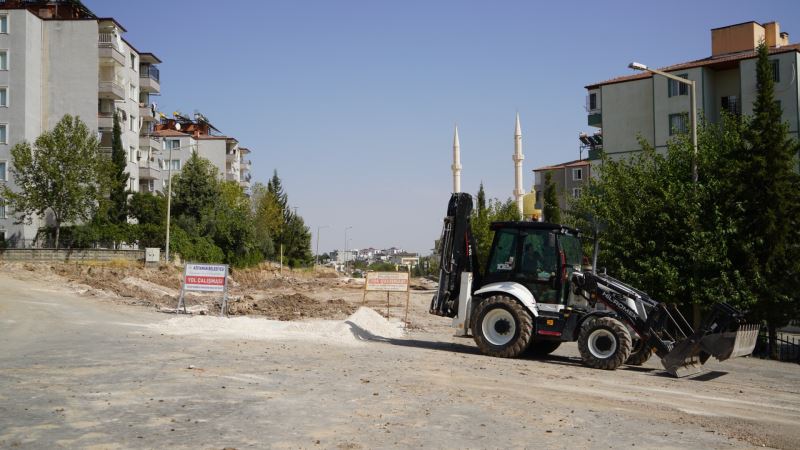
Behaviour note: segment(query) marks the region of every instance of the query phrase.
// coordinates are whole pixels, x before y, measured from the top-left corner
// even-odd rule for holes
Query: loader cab
[[[495,222],[490,227],[495,233],[482,285],[496,282],[511,281],[522,284],[532,293],[538,304],[564,305],[568,296],[568,283],[572,272],[581,266],[582,252],[578,231],[559,225],[537,222]]]

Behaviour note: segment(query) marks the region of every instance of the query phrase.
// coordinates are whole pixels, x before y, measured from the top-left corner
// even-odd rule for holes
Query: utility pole
[[[315,264],[314,271],[316,271],[317,266],[319,263],[319,240],[320,230],[329,227],[328,225],[323,225],[325,226],[318,226],[317,228],[316,241],[315,260]]]

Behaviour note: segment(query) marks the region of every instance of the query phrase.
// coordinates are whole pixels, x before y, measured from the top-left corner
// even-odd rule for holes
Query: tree
[[[598,167],[597,177],[590,179],[581,196],[572,201],[568,219],[570,224],[584,230],[592,230],[594,221],[604,225],[599,262],[615,276],[651,294],[659,301],[682,304],[688,312],[693,305],[708,306],[721,299],[746,309],[752,305],[747,279],[731,259],[730,250],[738,215],[731,207],[735,199],[729,188],[726,175],[737,162],[732,155],[741,142],[745,123],[737,118],[725,116],[719,124],[710,124],[703,121],[698,128],[698,184],[693,183],[691,177],[693,146],[686,135],[669,142],[666,154],[661,154],[642,140],[642,152],[627,159],[612,160],[606,157]]]
[[[275,249],[273,238],[281,227],[283,215],[279,205],[272,194],[268,191],[267,186],[257,182],[252,189],[251,201],[253,213],[254,227],[254,239],[257,247],[265,258],[270,258],[275,256]]]
[[[254,223],[251,216],[250,201],[245,194],[243,189],[238,183],[231,181],[220,183],[220,192],[219,201],[204,216],[203,221],[204,227],[213,238],[214,243],[225,253],[225,261],[233,265],[240,266],[255,264],[264,259],[261,253],[256,247]]]
[[[111,224],[119,224],[127,222],[128,198],[129,192],[127,188],[129,176],[126,171],[127,165],[127,160],[126,153],[123,146],[121,134],[121,127],[119,121],[119,115],[115,111],[113,120],[111,163],[108,168],[108,186],[110,198],[110,204],[108,208],[108,217]]]
[[[767,322],[771,350],[777,351],[777,329],[795,317],[800,309],[798,298],[800,265],[796,256],[800,241],[800,215],[798,211],[800,179],[794,169],[797,165],[798,141],[789,137],[787,124],[782,121],[782,111],[774,96],[774,83],[768,48],[762,40],[757,50],[758,59],[756,68],[757,92],[752,119],[744,134],[744,145],[740,148],[737,198],[740,202],[742,214],[738,223],[739,232],[734,250],[735,263],[745,271],[747,277],[751,280],[753,293],[758,300],[758,316]]]
[[[209,161],[193,152],[183,167],[180,174],[175,175],[173,179],[171,212],[177,217],[184,216],[192,222],[200,223],[204,212],[213,208],[220,196],[220,184],[217,178],[218,172],[215,166]]]
[[[34,216],[44,217],[47,212],[51,213],[55,226],[55,248],[59,247],[60,231],[63,223],[89,219],[96,204],[97,181],[99,156],[97,139],[85,124],[77,117],[66,115],[56,124],[53,130],[45,132],[37,138],[33,146],[24,141],[15,145],[11,150],[12,161],[11,172],[20,192],[15,192],[6,185],[2,187],[3,196],[16,213],[20,222],[31,223]]]
[[[552,181],[552,175],[549,171],[545,173],[545,180],[543,198],[543,220],[550,223],[561,224],[561,217],[559,204],[555,185]]]

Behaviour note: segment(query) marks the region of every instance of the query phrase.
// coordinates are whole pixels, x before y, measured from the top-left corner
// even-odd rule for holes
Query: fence
[[[779,361],[800,363],[800,335],[782,332],[778,332],[777,341],[775,352]],[[758,337],[756,347],[753,353],[757,357],[768,358],[773,353],[770,348],[768,336],[766,330],[762,329]]]
[[[65,249],[37,248],[8,248],[6,249],[0,249],[0,261],[11,262],[27,261],[28,262],[65,262],[88,261],[106,261],[121,260],[137,262],[145,260],[145,250],[139,250],[86,249]]]

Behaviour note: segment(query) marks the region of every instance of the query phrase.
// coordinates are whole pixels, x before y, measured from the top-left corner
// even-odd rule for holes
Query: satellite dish
[[[181,125],[180,123],[176,123],[175,126],[176,130],[180,130],[181,129]]]

